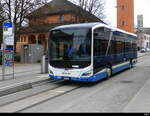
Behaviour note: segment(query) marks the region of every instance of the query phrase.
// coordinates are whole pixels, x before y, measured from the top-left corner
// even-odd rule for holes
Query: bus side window
[[[115,54],[115,41],[113,40],[111,40],[110,46],[109,50],[108,55],[112,55]]]
[[[94,56],[101,56],[101,51],[102,53],[101,46],[101,40],[95,39],[94,42]]]
[[[109,29],[102,27],[97,29],[94,31],[94,56],[105,56],[106,55],[106,51],[108,46],[108,43],[110,35],[110,29]]]
[[[124,48],[125,50],[124,45],[125,47],[124,43],[125,44],[124,42],[124,38],[123,34],[119,32],[116,32],[114,33],[115,39],[116,53],[117,54],[124,53]]]
[[[102,43],[101,43],[104,38],[104,28],[97,28],[99,29],[95,29],[94,34],[94,56],[99,57],[97,56],[102,56],[102,51],[103,53],[102,48]]]

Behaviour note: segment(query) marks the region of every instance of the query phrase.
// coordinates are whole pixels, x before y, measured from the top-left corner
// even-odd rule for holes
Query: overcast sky
[[[137,25],[137,15],[142,14],[143,14],[144,20],[144,27],[150,27],[150,0],[134,0],[134,6],[135,10],[134,8],[135,15],[134,13],[135,17],[135,25]],[[106,2],[106,11],[105,11],[107,19],[106,17],[106,21],[108,21],[110,25],[115,26],[116,26],[116,16],[117,18],[116,13],[117,15],[116,11],[116,7],[115,9],[116,4],[116,0],[105,0]]]

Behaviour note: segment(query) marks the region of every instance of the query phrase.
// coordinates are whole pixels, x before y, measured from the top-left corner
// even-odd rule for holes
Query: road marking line
[[[51,90],[53,92],[62,93],[66,92],[65,91],[53,90]]]
[[[40,78],[44,77],[48,77],[48,75],[39,75],[35,77],[42,77]]]

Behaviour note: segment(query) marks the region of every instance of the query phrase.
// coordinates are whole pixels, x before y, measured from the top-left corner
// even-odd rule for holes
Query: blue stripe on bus
[[[129,63],[121,66],[119,66],[117,67],[112,69],[112,73],[114,74],[125,69],[129,68],[130,63],[129,65]]]
[[[68,76],[69,80],[73,81],[86,82],[95,82],[102,79],[107,77],[107,73],[105,72],[101,72],[93,76],[89,77],[82,77],[78,78],[74,77],[69,77]],[[117,68],[112,69],[112,73],[114,74],[127,68],[129,68],[129,63],[121,66],[115,67]],[[64,77],[62,76],[57,76],[49,75],[49,77],[53,79],[57,79],[64,80]]]

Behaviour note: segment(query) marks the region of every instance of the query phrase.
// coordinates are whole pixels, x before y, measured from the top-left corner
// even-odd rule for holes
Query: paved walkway
[[[15,76],[15,78],[19,78],[23,76],[22,75],[37,74],[41,73],[41,65],[39,64],[17,64],[19,63],[15,64],[14,70]],[[5,79],[11,79],[12,77],[13,72],[13,68],[11,67],[6,67],[5,70],[5,75],[6,73]],[[2,66],[0,66],[0,80],[2,80]]]
[[[32,80],[41,79],[43,78],[43,80],[46,79],[48,79],[48,74],[41,74],[41,64],[37,63],[38,64],[21,64],[17,63],[16,62],[14,71],[15,73],[15,79],[11,79],[13,78],[12,74],[13,72],[12,67],[7,67],[6,70],[6,74],[5,79],[6,80],[2,81],[2,66],[0,66],[0,88],[6,86],[17,83],[28,81]]]
[[[39,70],[40,73],[41,69],[41,64],[27,64],[15,63],[15,68],[14,66],[15,70],[14,69],[15,73],[23,72],[28,71]],[[10,73],[12,68],[13,67],[6,67],[7,72],[6,73],[8,72],[8,74],[10,69]],[[0,66],[0,76],[2,73],[2,66]]]

